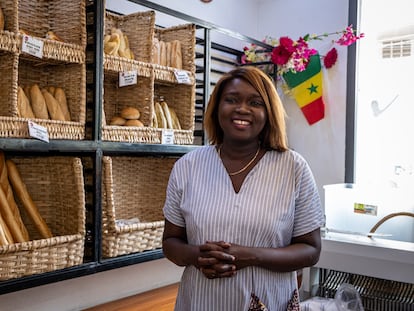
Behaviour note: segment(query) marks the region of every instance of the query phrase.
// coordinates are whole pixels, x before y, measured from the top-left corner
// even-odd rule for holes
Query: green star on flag
[[[284,80],[292,92],[293,96],[310,126],[313,124],[324,118],[324,104],[322,94],[323,90],[322,85],[322,73],[321,68],[320,57],[317,53],[316,55],[311,56],[307,67],[304,71],[295,73],[291,72],[288,72],[283,75]]]

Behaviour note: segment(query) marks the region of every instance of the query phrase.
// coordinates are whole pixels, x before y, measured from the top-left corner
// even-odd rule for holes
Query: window
[[[359,41],[354,50],[350,49],[350,62],[347,73],[352,77],[348,81],[347,141],[346,181],[389,190],[395,197],[395,203],[389,210],[414,212],[414,103],[413,88],[414,60],[413,46],[414,38],[414,13],[411,0],[397,0],[392,2],[384,0],[360,0],[350,2],[350,22],[357,26],[358,30],[365,33],[365,38]],[[411,225],[411,234],[414,240],[414,225]]]

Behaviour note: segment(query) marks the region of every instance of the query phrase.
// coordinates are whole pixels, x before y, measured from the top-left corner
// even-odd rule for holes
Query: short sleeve
[[[305,159],[296,153],[295,166],[295,216],[293,236],[299,236],[310,232],[324,225],[324,219],[320,197],[311,169]]]
[[[164,216],[167,220],[176,225],[181,227],[185,227],[185,221],[180,208],[183,192],[183,187],[179,180],[183,180],[183,176],[182,162],[180,158],[174,165],[170,175],[167,187],[166,194],[166,198],[165,203],[163,209]]]

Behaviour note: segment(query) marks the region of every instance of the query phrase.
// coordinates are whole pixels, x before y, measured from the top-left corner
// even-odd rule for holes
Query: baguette
[[[170,66],[171,68],[171,64],[172,46],[171,42],[167,42],[165,43],[166,51],[166,66]]]
[[[159,41],[160,50],[160,54],[159,58],[160,60],[159,64],[163,66],[167,66],[167,55],[166,46],[165,42],[161,40],[162,41]]]
[[[4,29],[5,24],[4,15],[2,10],[0,6],[0,31],[3,31]]]
[[[176,113],[174,109],[170,107],[169,106],[169,111],[171,115],[173,127],[173,129],[176,129],[181,130],[181,127],[180,122]]]
[[[8,175],[7,170],[5,156],[3,152],[0,152],[0,188],[2,188],[7,200],[8,206],[15,221],[18,230],[21,234],[22,239],[19,240],[20,234],[15,235],[10,224],[6,221],[11,231],[15,241],[20,242],[29,240],[29,235],[27,230],[22,220],[20,212],[15,200],[12,188],[8,179]],[[8,219],[4,216],[5,220]]]
[[[60,105],[58,101],[54,98],[52,94],[50,94],[46,89],[42,89],[42,94],[45,100],[48,112],[52,120],[56,120],[65,121],[65,117],[60,107]]]
[[[167,127],[169,129],[173,129],[173,124],[172,119],[168,105],[163,99],[160,104],[161,104],[162,110],[163,110],[166,121]]]
[[[18,116],[24,118],[35,118],[35,116],[31,107],[30,102],[26,95],[25,94],[24,90],[19,86],[18,87],[18,95],[17,104]]]
[[[70,112],[68,107],[66,95],[64,91],[61,87],[56,87],[54,91],[54,93],[51,93],[55,98],[59,104],[59,105],[64,116],[65,121],[71,121],[71,117]]]
[[[22,242],[26,241],[22,233],[10,207],[8,203],[6,195],[2,187],[0,187],[0,209],[2,217],[7,226],[8,227],[13,238],[13,241],[18,242]]]
[[[14,191],[20,200],[27,213],[40,234],[44,238],[50,238],[53,236],[49,228],[44,220],[40,214],[36,206],[27,190],[26,186],[23,181],[14,162],[10,160],[6,160],[6,164],[9,175],[9,180],[11,184]]]
[[[158,127],[159,128],[167,128],[167,122],[164,115],[163,109],[160,103],[158,102],[156,102],[155,105],[155,110]]]
[[[174,68],[182,69],[182,61],[181,42],[178,40],[174,40],[172,41],[171,42],[171,67],[176,67]]]
[[[154,64],[160,64],[160,43],[158,39],[158,38],[155,37],[153,41],[152,50],[152,55],[151,62]]]
[[[41,119],[49,119],[48,109],[46,103],[45,99],[38,85],[37,84],[33,84],[30,89],[30,94],[31,104],[35,117]]]
[[[5,246],[14,243],[12,239],[11,234],[8,228],[1,215],[0,213],[0,246]]]

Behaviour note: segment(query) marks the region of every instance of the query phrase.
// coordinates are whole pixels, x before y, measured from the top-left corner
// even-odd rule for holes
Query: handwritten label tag
[[[163,144],[174,144],[174,131],[171,129],[163,129],[162,133],[162,137],[161,142]]]
[[[29,134],[32,137],[40,140],[45,142],[49,142],[48,132],[46,128],[29,120],[28,122]]]
[[[126,71],[124,72],[120,72],[119,75],[119,87],[130,86],[128,85],[133,85],[137,84],[137,71]]]
[[[33,37],[32,36],[24,35],[22,41],[22,51],[26,53],[36,57],[41,58],[43,57],[43,41]]]
[[[189,76],[187,72],[182,70],[175,70],[174,72],[178,83],[183,84],[191,84],[191,81]]]

